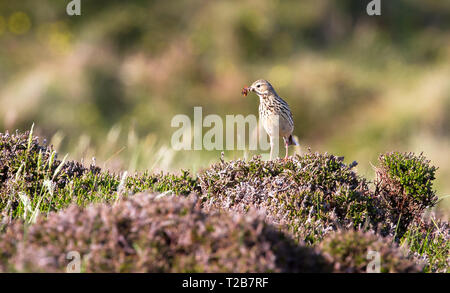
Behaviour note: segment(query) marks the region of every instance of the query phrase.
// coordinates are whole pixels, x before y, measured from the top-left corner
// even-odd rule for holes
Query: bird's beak
[[[254,92],[254,88],[251,86],[247,88],[249,90],[247,91]]]

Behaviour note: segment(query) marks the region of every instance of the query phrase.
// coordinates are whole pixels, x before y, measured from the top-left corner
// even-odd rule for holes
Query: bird
[[[288,159],[288,147],[291,145],[299,145],[294,139],[292,135],[294,128],[294,123],[292,114],[289,106],[277,93],[271,83],[263,79],[259,79],[253,83],[250,87],[244,87],[242,93],[245,97],[249,92],[253,92],[260,98],[259,113],[260,120],[264,128],[270,139],[270,160],[273,160],[273,150],[274,144],[278,136],[283,138],[286,150],[284,160]]]

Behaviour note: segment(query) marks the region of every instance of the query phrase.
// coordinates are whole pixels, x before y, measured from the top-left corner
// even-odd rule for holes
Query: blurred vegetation
[[[69,153],[69,158],[89,160],[94,156],[100,166],[115,170],[142,170],[149,169],[172,170],[183,168],[196,172],[218,158],[218,152],[197,151],[175,152],[170,148],[172,116],[182,113],[193,117],[193,106],[203,106],[203,116],[210,114],[257,114],[258,99],[254,98],[243,99],[240,95],[241,87],[259,78],[269,79],[291,106],[296,124],[295,133],[298,137],[303,151],[310,147],[315,151],[325,151],[356,160],[360,163],[358,173],[374,179],[374,171],[370,165],[382,152],[393,151],[424,153],[439,168],[436,172],[437,196],[442,197],[450,193],[450,2],[438,0],[408,0],[382,1],[382,17],[370,17],[366,15],[367,0],[324,0],[290,1],[268,0],[218,1],[194,0],[170,1],[82,1],[82,16],[70,17],[65,14],[68,1],[45,0],[0,1],[0,130],[30,129],[32,122],[36,124],[36,133],[53,139],[49,142],[62,154]],[[225,153],[226,158],[237,158],[247,154],[238,151]],[[438,203],[448,206],[448,198]]]
[[[70,248],[80,252],[83,256],[80,271],[88,273],[128,273],[133,272],[156,273],[267,272],[331,272],[331,267],[321,254],[312,248],[297,244],[288,236],[263,221],[262,217],[255,213],[246,216],[227,213],[204,213],[196,203],[195,198],[185,198],[146,194],[140,194],[113,205],[90,205],[85,210],[73,205],[67,209],[53,214],[47,219],[42,219],[25,229],[22,222],[15,222],[4,234],[0,234],[0,272],[67,272],[66,249]],[[410,266],[414,266],[413,260],[406,261]]]

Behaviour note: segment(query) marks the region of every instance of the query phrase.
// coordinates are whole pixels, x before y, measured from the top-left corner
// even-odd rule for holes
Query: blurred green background
[[[375,177],[370,162],[375,165],[379,154],[390,150],[422,152],[439,168],[436,188],[440,197],[450,194],[450,1],[434,0],[382,0],[382,16],[368,16],[365,9],[370,0],[284,0],[207,1],[203,0],[169,1],[130,1],[82,0],[82,15],[70,17],[65,13],[69,0],[30,0],[12,1],[0,0],[0,132],[29,129],[34,121],[36,132],[56,147],[60,154],[68,153],[72,159],[88,161],[95,157],[98,165],[114,170],[142,170],[147,169],[172,171],[181,168],[197,171],[219,158],[220,152],[194,151],[174,152],[170,146],[171,134],[176,130],[169,125],[174,114],[186,114],[193,117],[193,106],[203,106],[203,116],[210,114],[257,114],[258,97],[241,98],[240,89],[260,78],[268,79],[291,106],[296,124],[295,131],[304,153],[309,146],[313,150],[346,156],[346,162],[359,161],[358,171],[369,179]],[[226,152],[226,159],[248,156],[253,152]],[[441,204],[449,206],[447,197]]]

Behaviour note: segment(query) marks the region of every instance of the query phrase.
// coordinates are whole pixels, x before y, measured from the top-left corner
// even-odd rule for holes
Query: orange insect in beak
[[[242,90],[241,94],[245,96],[247,96],[249,91],[251,90],[246,86],[242,89]]]

